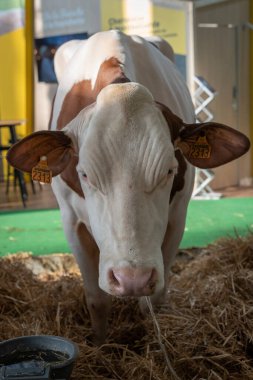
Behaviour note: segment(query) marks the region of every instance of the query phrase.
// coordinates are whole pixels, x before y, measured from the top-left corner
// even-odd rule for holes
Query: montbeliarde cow
[[[186,213],[194,182],[194,167],[205,168],[214,168],[242,156],[250,147],[249,139],[238,131],[218,123],[195,123],[194,110],[187,86],[174,64],[172,49],[165,41],[157,37],[146,39],[136,36],[128,36],[115,30],[96,34],[84,41],[70,41],[61,46],[55,55],[55,69],[59,84],[53,106],[49,130],[36,132],[24,138],[10,149],[8,156],[9,163],[18,169],[30,173],[44,155],[53,176],[52,186],[60,208],[65,234],[78,263],[84,280],[86,298],[96,342],[101,343],[105,339],[107,319],[112,296],[129,296],[140,297],[140,307],[145,310],[145,296],[150,296],[154,305],[162,302],[166,293],[169,269],[177,251],[184,232]]]

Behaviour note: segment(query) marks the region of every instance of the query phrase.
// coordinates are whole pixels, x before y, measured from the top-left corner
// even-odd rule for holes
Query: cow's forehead
[[[108,102],[111,104],[121,102],[126,102],[131,107],[131,100],[133,100],[139,104],[148,102],[151,103],[154,101],[153,97],[147,88],[138,83],[132,82],[128,82],[126,83],[115,83],[107,86],[101,90],[97,97],[97,103],[98,107],[108,106]]]
[[[136,83],[126,83],[124,84],[115,84],[108,86],[102,90],[97,99],[96,105],[89,130],[89,136],[95,135],[97,143],[102,143],[106,138],[120,140],[128,140],[129,142],[133,139],[137,139],[141,138],[145,135],[150,135],[151,138],[156,139],[160,136],[170,138],[170,133],[167,124],[149,91],[144,87]]]
[[[122,153],[133,155],[135,151],[138,151],[140,146],[145,142],[146,145],[150,144],[158,151],[165,148],[167,149],[171,146],[170,132],[166,122],[162,115],[161,111],[157,108],[154,100],[149,91],[139,84],[132,83],[130,84],[117,84],[108,86],[102,91],[98,97],[96,106],[94,110],[94,114],[88,129],[87,138],[85,142],[87,152],[96,149],[105,149],[112,145],[121,150],[121,155]]]
[[[128,172],[140,178],[145,179],[145,182],[150,185],[167,172],[174,158],[174,148],[171,141],[169,129],[160,111],[156,106],[152,97],[147,91],[129,86],[128,87],[130,91],[126,91],[119,87],[113,87],[100,97],[79,154],[79,165],[84,165],[85,170],[95,171],[99,177],[102,172],[109,173],[113,171],[116,174]]]

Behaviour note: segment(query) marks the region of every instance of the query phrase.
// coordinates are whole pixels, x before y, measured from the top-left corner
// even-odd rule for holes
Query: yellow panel
[[[24,30],[23,28],[0,36],[0,50],[2,53],[0,63],[0,119],[26,119],[26,60],[25,41]],[[21,136],[25,135],[26,128],[25,125],[18,128],[18,132]],[[6,144],[6,141],[2,142]],[[5,139],[4,135],[3,139]]]
[[[24,29],[20,29],[0,36],[0,51],[2,52],[1,56],[0,65],[1,100],[1,119],[12,118],[10,119],[16,118],[25,117],[26,104],[25,89],[25,75],[26,71],[25,60],[25,46]]]
[[[34,71],[34,27],[33,23],[34,17],[33,1],[26,1],[26,6],[25,10],[26,18],[25,32],[26,40],[26,100],[27,98],[26,105],[26,121],[27,119],[26,128],[26,134],[29,134],[34,131]]]
[[[114,29],[118,29],[131,34],[139,34],[144,36],[151,35],[156,35],[160,36],[169,42],[173,47],[176,54],[186,55],[186,14],[184,10],[155,6],[148,0],[139,0],[138,5],[132,0],[101,0],[101,26],[102,30]],[[140,5],[142,5],[142,12],[139,12]]]
[[[163,7],[153,6],[153,34],[158,35],[166,40],[171,44],[176,54],[187,55],[186,46],[186,15],[184,10],[170,9]]]
[[[104,30],[116,29],[116,28],[120,29],[120,25],[124,22],[123,17],[123,5],[122,0],[100,0],[101,23],[101,29]]]
[[[26,49],[25,51],[26,43],[23,27],[14,31],[0,35],[0,49],[1,53],[0,68],[0,119],[4,120],[17,119],[26,120]],[[9,144],[10,136],[9,130],[6,128],[1,128],[1,140],[2,144],[7,145]],[[17,127],[17,133],[20,138],[24,137],[26,134],[26,125]],[[4,176],[7,172],[7,164],[4,159]],[[3,151],[3,155],[7,154]]]

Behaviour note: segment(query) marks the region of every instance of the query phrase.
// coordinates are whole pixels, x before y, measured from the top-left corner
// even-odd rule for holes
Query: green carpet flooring
[[[235,237],[236,235],[246,235],[249,231],[253,232],[253,198],[226,198],[218,200],[192,200],[189,206],[187,220],[184,237],[180,248],[200,247],[209,244],[222,237]],[[41,210],[27,211],[5,212],[0,212],[0,257],[9,253],[24,252],[31,252],[36,255],[71,252],[63,233],[61,223],[59,210]]]

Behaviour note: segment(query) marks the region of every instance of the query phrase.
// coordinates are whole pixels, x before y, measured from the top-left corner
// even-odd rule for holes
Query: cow
[[[63,226],[68,242],[80,268],[84,283],[87,305],[90,315],[95,343],[100,344],[105,340],[107,321],[111,306],[111,296],[139,298],[141,310],[145,312],[145,297],[149,296],[154,306],[163,301],[167,291],[169,270],[176,254],[183,235],[188,204],[193,189],[195,168],[214,168],[242,156],[250,147],[249,139],[238,131],[218,123],[196,123],[190,94],[183,78],[173,62],[173,54],[170,45],[158,37],[146,39],[138,36],[130,36],[116,30],[96,33],[84,41],[70,41],[61,46],[55,56],[55,69],[59,84],[53,105],[49,130],[35,132],[21,140],[8,151],[8,162],[17,169],[30,173],[42,157],[46,158],[53,177],[52,187],[60,208]]]

